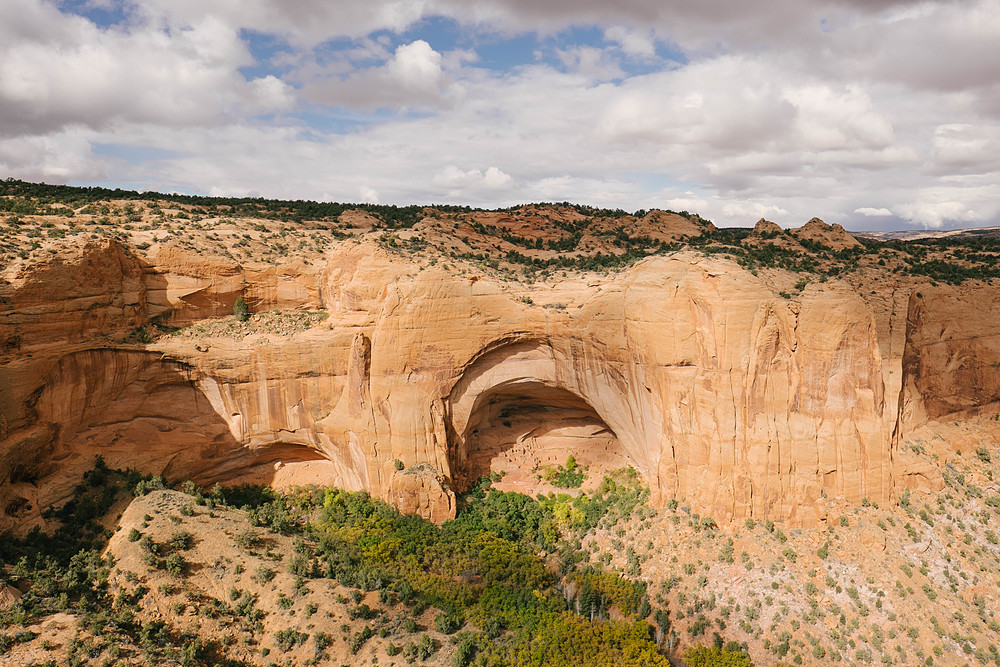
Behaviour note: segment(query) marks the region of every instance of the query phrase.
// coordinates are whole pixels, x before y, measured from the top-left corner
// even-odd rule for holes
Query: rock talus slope
[[[824,498],[886,502],[907,485],[936,485],[935,473],[908,462],[901,443],[935,424],[987,414],[1000,400],[1000,325],[994,317],[997,290],[953,288],[891,298],[909,304],[905,327],[878,301],[839,281],[810,285],[794,298],[784,298],[765,280],[729,261],[687,251],[646,259],[615,275],[582,274],[530,286],[413,262],[369,242],[347,242],[329,250],[322,263],[258,266],[170,250],[139,257],[111,240],[58,251],[48,263],[5,272],[0,292],[0,527],[28,524],[45,508],[64,499],[97,453],[113,466],[128,466],[209,485],[219,481],[320,482],[369,492],[439,521],[455,514],[455,496],[496,460],[532,460],[528,472],[566,452],[635,466],[660,504],[676,497],[722,522],[753,516],[813,525],[826,519]],[[198,331],[202,320],[227,316],[241,295],[255,310],[325,310],[329,318],[303,330],[227,336]],[[136,329],[152,322],[190,328],[149,341]]]

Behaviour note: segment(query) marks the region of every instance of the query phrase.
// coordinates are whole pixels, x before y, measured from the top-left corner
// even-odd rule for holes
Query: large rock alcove
[[[562,349],[559,343],[543,340],[525,340],[502,343],[486,350],[468,366],[450,395],[450,459],[453,490],[465,491],[484,475],[503,473],[503,479],[494,487],[533,494],[555,489],[545,478],[546,473],[565,464],[570,456],[588,471],[584,488],[595,486],[607,471],[631,465],[644,475],[651,469],[635,445],[639,436],[637,427],[630,418],[625,396],[612,383],[592,381],[609,375],[579,372],[580,358]]]

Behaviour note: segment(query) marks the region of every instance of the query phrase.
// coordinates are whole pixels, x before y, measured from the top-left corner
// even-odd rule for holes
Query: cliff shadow
[[[92,467],[97,454],[103,457],[108,466],[164,476],[170,484],[190,480],[203,487],[245,482],[273,485],[321,480],[334,469],[323,453],[307,446],[277,442],[250,447],[243,446],[200,389],[194,371],[184,364],[162,358],[161,354],[132,349],[100,349],[73,353],[60,359],[26,400],[25,423],[17,424],[0,444],[0,489],[0,530],[38,523],[42,510],[69,500],[83,473]]]

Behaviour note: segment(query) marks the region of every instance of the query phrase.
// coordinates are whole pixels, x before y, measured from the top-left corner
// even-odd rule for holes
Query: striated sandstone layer
[[[944,423],[975,419],[975,438],[996,433],[987,417],[1000,410],[1000,323],[992,316],[999,292],[990,286],[916,291],[900,284],[867,293],[841,281],[811,284],[794,298],[784,298],[770,281],[727,260],[687,251],[646,259],[615,275],[582,274],[528,286],[411,262],[370,242],[340,244],[321,263],[259,266],[167,248],[140,258],[114,241],[62,248],[49,263],[3,274],[0,296],[0,528],[29,525],[47,506],[64,500],[97,453],[109,463],[209,485],[219,481],[316,482],[369,491],[405,509],[439,520],[455,514],[455,495],[488,470],[507,469],[519,484],[569,453],[596,469],[628,463],[638,471],[660,504],[676,497],[722,522],[749,517],[782,519],[801,525],[825,521],[827,499],[888,501],[905,486],[934,487],[940,477],[906,459],[907,442]],[[302,331],[230,337],[198,333],[197,322],[227,315],[241,295],[255,310],[326,310],[325,322]],[[146,343],[134,330],[150,322],[195,328]]]

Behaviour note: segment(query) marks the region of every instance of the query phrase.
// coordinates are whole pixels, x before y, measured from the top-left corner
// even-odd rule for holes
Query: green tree
[[[233,310],[234,315],[239,321],[243,322],[249,319],[250,312],[249,307],[243,298],[239,297],[234,303]]]

